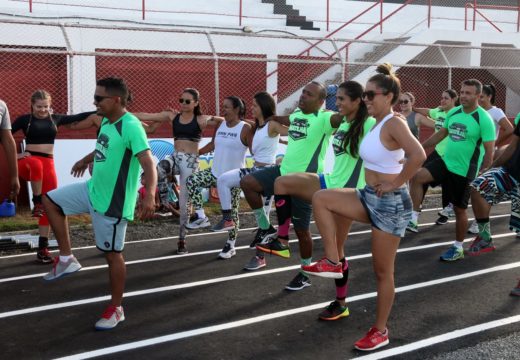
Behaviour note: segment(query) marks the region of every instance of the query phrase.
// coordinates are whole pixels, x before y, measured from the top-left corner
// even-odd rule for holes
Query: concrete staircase
[[[273,4],[275,14],[285,15],[287,18],[286,22],[286,26],[294,26],[298,27],[303,30],[314,30],[318,31],[321,29],[314,27],[313,21],[308,21],[305,16],[300,15],[299,11],[292,6],[287,4],[286,0],[262,0],[262,4],[263,3]]]

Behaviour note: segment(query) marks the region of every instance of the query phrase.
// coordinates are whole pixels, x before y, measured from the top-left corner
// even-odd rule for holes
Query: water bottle
[[[15,216],[16,213],[15,206],[14,202],[12,202],[7,199],[6,198],[2,204],[0,204],[0,217],[11,217]]]

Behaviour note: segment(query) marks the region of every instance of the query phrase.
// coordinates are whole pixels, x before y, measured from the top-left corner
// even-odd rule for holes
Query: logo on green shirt
[[[467,137],[467,126],[463,124],[459,123],[454,123],[449,125],[449,132],[451,140],[457,142],[461,141],[465,141]]]
[[[106,153],[109,146],[109,137],[105,134],[101,133],[98,137],[96,145],[95,154],[95,162],[102,162],[106,160]]]
[[[307,119],[295,118],[291,124],[290,125],[290,129],[289,127],[288,133],[291,138],[296,141],[301,140],[307,138],[307,130],[310,125],[309,124]]]
[[[344,148],[343,143],[347,133],[347,131],[339,130],[338,130],[334,136],[333,139],[333,149],[335,156],[339,156],[346,153],[345,149]]]

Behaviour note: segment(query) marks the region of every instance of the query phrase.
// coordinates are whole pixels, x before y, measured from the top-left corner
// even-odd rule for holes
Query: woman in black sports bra
[[[174,154],[168,156],[164,159],[160,161],[157,168],[158,172],[158,186],[161,204],[166,207],[170,206],[168,200],[168,177],[180,175],[179,208],[180,206],[180,232],[177,253],[182,254],[187,252],[185,244],[186,231],[185,225],[188,221],[188,195],[186,189],[186,179],[194,172],[198,170],[199,145],[203,131],[209,123],[222,121],[224,119],[212,116],[202,115],[199,102],[200,98],[199,92],[193,88],[185,88],[179,97],[180,113],[173,110],[167,110],[160,113],[133,113],[142,121],[167,122],[171,122],[174,142]]]
[[[51,96],[46,90],[36,90],[31,97],[31,113],[17,117],[12,126],[12,133],[22,130],[24,134],[26,144],[24,152],[18,155],[19,178],[30,182],[33,194],[33,216],[39,218],[39,247],[37,255],[37,260],[42,263],[49,263],[53,260],[48,251],[49,223],[41,202],[42,195],[57,187],[57,178],[53,161],[54,143],[58,131],[58,127],[92,117],[97,117],[95,111],[82,113],[75,115],[52,114],[51,107]]]

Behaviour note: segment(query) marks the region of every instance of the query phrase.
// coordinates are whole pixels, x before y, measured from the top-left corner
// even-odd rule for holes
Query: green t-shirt
[[[92,178],[88,181],[89,195],[94,210],[107,216],[129,220],[133,220],[137,194],[140,166],[136,155],[148,149],[149,146],[145,132],[139,120],[128,111],[118,120],[112,124],[105,117],[102,121],[96,145]]]
[[[518,113],[514,120],[514,125],[516,126],[520,121],[520,113]]]
[[[466,114],[463,110],[462,106],[458,106],[448,112],[444,125],[449,133],[444,156],[443,158],[447,168],[451,172],[469,179],[474,179],[479,170],[485,153],[483,143],[495,140],[495,125],[489,113],[480,106],[472,113]]]
[[[317,113],[305,114],[298,109],[290,115],[290,125],[288,131],[288,142],[286,152],[280,168],[281,175],[298,172],[310,172],[315,173],[323,171],[324,159],[331,135],[336,129],[331,127],[330,118],[334,113],[330,111],[320,110]]]
[[[349,152],[344,149],[343,141],[351,126],[351,122],[343,121],[339,128],[337,130],[332,140],[334,153],[335,157],[334,162],[334,166],[332,172],[324,175],[324,177],[327,188],[363,188],[365,185],[365,180],[363,162],[359,155],[356,157],[351,156]],[[374,118],[370,117],[365,120],[362,133],[358,143],[358,149],[364,136],[372,129],[376,122]]]
[[[436,132],[442,128],[447,115],[445,111],[440,109],[440,108],[429,109],[429,117],[432,118],[435,122],[435,132]],[[440,142],[436,145],[435,149],[439,156],[443,157],[445,152],[446,144],[448,140],[447,137]]]

